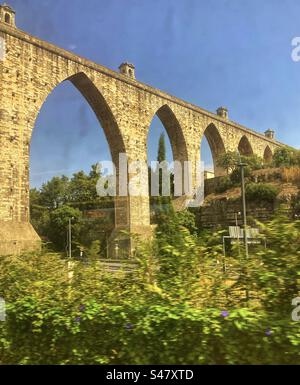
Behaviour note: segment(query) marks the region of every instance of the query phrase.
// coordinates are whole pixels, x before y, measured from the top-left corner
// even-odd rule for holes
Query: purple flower
[[[75,318],[75,321],[76,323],[80,323],[81,319],[82,318],[78,316],[78,317]]]
[[[86,308],[86,306],[82,304],[81,304],[79,308],[80,312],[84,312]]]
[[[267,328],[265,332],[266,337],[267,336],[271,336],[272,334],[272,330],[269,328]]]
[[[130,323],[129,323],[125,325],[125,329],[130,330],[132,330],[134,327],[134,325]]]
[[[222,311],[221,314],[221,316],[225,318],[229,316],[229,312],[227,311]]]

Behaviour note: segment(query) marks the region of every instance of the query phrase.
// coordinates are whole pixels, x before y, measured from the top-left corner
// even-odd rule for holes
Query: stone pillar
[[[19,254],[24,251],[32,251],[40,248],[40,240],[38,236],[30,223],[29,202],[29,145],[24,136],[25,131],[27,130],[26,121],[26,114],[20,109],[16,110],[16,106],[22,105],[14,102],[18,92],[8,77],[10,72],[6,73],[8,79],[4,82],[1,81],[0,98],[0,161],[0,250],[0,255],[4,255]]]
[[[150,213],[148,189],[148,171],[146,168],[147,174],[142,181],[141,185],[145,188],[145,193],[138,196],[130,195],[129,186],[137,175],[138,174],[130,170],[130,163],[136,161],[134,151],[130,152],[130,149],[127,154],[129,168],[127,175],[127,180],[128,196],[120,196],[119,182],[120,178],[119,170],[117,167],[117,195],[115,198],[115,228],[110,238],[110,242],[109,253],[111,257],[118,258],[130,257],[135,247],[135,238],[136,236],[143,240],[150,239],[153,232],[150,223]],[[122,179],[125,177],[122,174]]]

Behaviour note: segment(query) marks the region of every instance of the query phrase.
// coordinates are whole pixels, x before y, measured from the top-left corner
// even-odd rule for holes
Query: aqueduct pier
[[[274,131],[268,130],[264,135],[229,120],[227,108],[220,107],[215,114],[142,83],[135,79],[135,70],[133,65],[124,62],[120,67],[120,72],[116,72],[32,36],[18,29],[15,24],[15,12],[8,5],[1,5],[0,10],[0,254],[11,254],[36,248],[39,243],[39,238],[30,224],[29,205],[29,164],[31,136],[38,115],[48,95],[62,82],[68,80],[79,90],[95,113],[105,133],[114,163],[118,164],[119,153],[126,153],[129,160],[147,160],[147,137],[152,118],[157,115],[166,129],[171,143],[174,160],[192,162],[194,173],[200,157],[200,142],[205,134],[210,146],[214,162],[221,153],[238,149],[245,155],[255,154],[269,161],[275,149],[283,145],[274,139]],[[115,202],[115,222],[116,230],[126,229],[131,232],[142,234],[149,232],[150,224],[149,199],[137,197],[129,197]],[[223,171],[215,163],[215,175],[222,175]]]

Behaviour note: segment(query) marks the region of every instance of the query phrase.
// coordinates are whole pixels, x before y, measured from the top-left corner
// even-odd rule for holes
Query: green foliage
[[[280,216],[267,225],[260,224],[261,230],[265,235],[267,242],[267,249],[258,251],[257,255],[260,261],[259,268],[256,268],[252,278],[261,294],[261,298],[262,306],[270,313],[278,313],[289,314],[291,307],[291,299],[297,297],[300,287],[300,282],[299,278],[300,274],[300,222],[290,222],[285,216]]]
[[[30,212],[31,222],[34,228],[39,231],[40,236],[42,236],[46,234],[49,226],[50,220],[50,210],[45,206],[41,204],[43,203],[41,199],[40,193],[41,192],[36,189],[31,189],[30,192]]]
[[[36,197],[34,198],[39,200],[39,204],[50,209],[55,209],[62,205],[66,203],[68,199],[68,189],[69,179],[65,176],[60,177],[54,177],[48,182],[43,185],[40,192],[39,197],[37,197],[38,193],[36,189],[35,189],[34,193]]]
[[[233,185],[233,184],[230,177],[228,176],[224,177],[221,177],[218,182],[215,191],[217,192],[215,193],[220,193],[220,194],[225,192],[234,186]]]
[[[234,172],[237,172],[239,169],[237,165],[239,163],[240,159],[240,158],[237,152],[229,151],[220,156],[217,160],[217,164],[220,168],[221,167],[227,171],[227,174],[230,174]],[[263,168],[263,160],[259,156],[252,154],[254,155],[246,156],[241,156],[241,158],[242,162],[247,164],[250,172],[254,170],[258,170]]]
[[[40,190],[34,189],[30,190],[30,201],[31,221],[38,234],[46,241],[51,241],[54,250],[60,251],[64,251],[67,241],[65,223],[66,218],[73,213],[77,221],[73,226],[72,237],[75,249],[79,245],[89,248],[94,240],[99,240],[101,244],[100,250],[103,251],[106,235],[106,233],[112,230],[114,219],[113,213],[114,207],[113,197],[97,197],[96,186],[100,173],[97,165],[92,165],[90,173],[88,175],[81,171],[74,174],[71,179],[64,176],[60,177],[55,177],[43,185]],[[84,212],[93,209],[98,210],[102,210],[102,216],[91,220],[83,220]]]
[[[264,163],[262,158],[254,154],[250,156],[242,156],[242,161],[246,163],[250,169],[250,171],[258,170],[263,168],[264,167]]]
[[[158,149],[157,161],[160,162],[162,162],[166,160],[166,152],[165,137],[163,132],[160,136],[159,140]]]
[[[230,151],[223,154],[218,158],[217,162],[218,166],[223,168],[227,171],[228,177],[222,177],[219,181],[216,190],[217,193],[223,193],[235,186],[240,185],[241,181],[241,173],[239,165],[238,167],[239,160],[240,162],[239,155],[235,152]],[[263,160],[255,154],[250,156],[241,156],[241,161],[247,165],[244,169],[245,177],[249,177],[252,171],[257,170],[263,168]]]
[[[50,224],[48,234],[50,241],[52,241],[58,250],[64,250],[67,246],[67,236],[69,220],[71,219],[71,227],[73,236],[73,240],[77,238],[80,230],[80,226],[78,222],[81,217],[81,212],[77,209],[75,209],[69,206],[61,206],[55,210],[50,213]]]
[[[97,259],[98,261],[101,255],[101,249],[103,249],[103,246],[99,240],[95,240],[97,241],[92,241],[92,242],[86,253],[87,258],[91,261],[92,260],[96,261]],[[104,246],[105,248],[105,245]]]
[[[246,187],[246,199],[250,201],[261,202],[266,202],[273,203],[275,200],[278,194],[278,189],[274,186],[270,184],[258,183],[260,184],[254,183],[248,183]]]
[[[241,183],[241,172],[240,168],[237,168],[230,174],[230,178],[232,185],[236,186],[239,185],[240,187]],[[251,170],[249,166],[246,166],[244,169],[244,174],[245,178],[249,177],[251,174]]]
[[[228,151],[221,155],[219,157],[217,160],[217,165],[227,171],[227,174],[231,173],[236,167],[236,165],[238,162],[238,156],[237,152],[232,151]]]
[[[277,167],[289,167],[297,165],[300,166],[300,152],[297,150],[293,149],[289,147],[282,147],[275,150],[273,158],[273,164]]]
[[[172,204],[171,200],[174,193],[174,174],[170,173],[170,196],[163,196],[162,183],[163,173],[161,169],[157,170],[152,170],[150,166],[148,169],[149,193],[150,199],[150,203],[152,214],[152,219],[151,217],[153,223],[157,223],[158,218],[161,213],[167,213],[170,211]],[[165,136],[163,132],[160,136],[159,140],[157,157],[157,161],[160,163],[166,161],[166,153]],[[151,183],[154,179],[153,178],[158,170],[159,176],[158,174],[159,182],[159,196],[151,196]]]
[[[240,254],[227,259],[227,273],[223,272],[221,234],[197,234],[192,213],[169,213],[168,217],[163,213],[156,231],[156,239],[152,242],[139,244],[133,261],[136,266],[132,272],[109,273],[99,262],[91,260],[89,264],[61,259],[58,255],[46,253],[0,258],[0,295],[7,301],[7,322],[0,322],[0,364],[237,364],[298,364],[300,357],[300,339],[299,324],[290,320],[292,311],[291,300],[299,295],[300,249],[300,222],[289,223],[286,218],[279,218],[266,225],[260,225],[261,232],[267,241],[267,250],[262,246],[252,250],[248,261]],[[242,265],[248,273],[242,280],[236,278],[240,275]],[[249,288],[250,296],[249,303],[245,304],[245,287]],[[90,251],[93,255],[97,254],[98,245],[94,244]]]
[[[292,197],[292,202],[291,206],[293,211],[293,214],[298,217],[300,217],[300,193],[299,191],[297,195]]]

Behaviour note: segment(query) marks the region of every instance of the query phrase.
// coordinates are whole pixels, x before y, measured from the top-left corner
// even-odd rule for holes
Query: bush
[[[217,165],[227,171],[227,174],[230,174],[235,171],[239,169],[237,165],[239,162],[239,156],[237,152],[228,151],[220,156],[217,160]],[[250,171],[254,170],[258,170],[263,168],[263,159],[258,156],[253,154],[254,155],[246,156],[241,156],[241,160],[248,165]]]
[[[50,227],[48,233],[49,240],[52,242],[56,250],[64,250],[67,245],[66,236],[68,229],[69,221],[72,217],[71,225],[72,229],[73,236],[74,235],[73,239],[77,238],[80,231],[80,226],[78,222],[82,215],[82,214],[79,210],[66,205],[65,205],[53,210],[50,214]]]
[[[297,165],[299,165],[300,167],[299,158],[300,160],[299,151],[296,150],[288,147],[282,147],[280,148],[275,150],[273,158],[273,164],[277,167],[289,167]]]
[[[226,170],[227,174],[231,173],[236,167],[236,165],[238,161],[238,156],[237,152],[231,151],[227,151],[219,156],[217,160],[217,165],[225,170]]]
[[[261,225],[268,242],[268,249],[260,248],[244,263],[248,271],[246,283],[250,290],[250,301],[246,309],[244,301],[244,288],[239,281],[232,283],[232,270],[229,275],[223,273],[221,266],[222,257],[221,234],[215,234],[204,241],[188,230],[192,223],[190,215],[177,216],[174,212],[158,226],[156,242],[140,245],[135,258],[136,268],[131,272],[108,273],[100,263],[85,264],[64,261],[57,255],[44,253],[0,258],[0,295],[7,301],[7,322],[0,322],[0,364],[235,364],[298,364],[300,357],[299,325],[290,321],[291,301],[299,293],[300,251],[300,226],[298,222],[290,223],[280,218],[267,225]],[[240,267],[240,257],[229,261],[236,275]]]
[[[219,180],[215,190],[217,194],[218,193],[221,194],[225,192],[234,186],[233,185],[233,184],[230,177],[221,177]]]
[[[292,199],[291,205],[293,213],[294,216],[299,217],[300,217],[300,192],[298,192],[298,194],[293,196]]]
[[[259,183],[260,184],[252,183],[248,183],[246,187],[246,199],[250,201],[261,202],[261,201],[266,202],[273,203],[275,200],[278,194],[278,189],[272,185],[271,184],[267,184]]]
[[[264,167],[264,163],[262,158],[256,155],[253,155],[249,156],[243,156],[242,159],[248,166],[250,169],[250,171],[259,170],[263,168]]]
[[[233,185],[240,185],[241,183],[241,172],[240,168],[236,168],[232,173],[231,172],[230,179]],[[246,166],[244,169],[244,174],[246,178],[250,176],[251,174],[251,170],[249,166]]]

